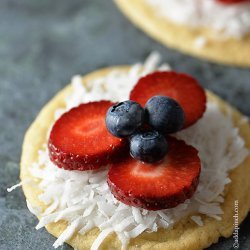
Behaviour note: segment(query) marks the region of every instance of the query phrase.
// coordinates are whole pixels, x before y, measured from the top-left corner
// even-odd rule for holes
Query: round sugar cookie
[[[185,53],[205,59],[215,62],[244,67],[250,67],[250,42],[250,33],[242,39],[236,39],[232,38],[224,40],[219,40],[213,39],[213,32],[211,29],[203,28],[193,28],[168,21],[165,17],[161,17],[155,10],[153,7],[146,3],[146,0],[114,0],[119,8],[134,24],[150,36],[168,47],[179,50]],[[206,38],[207,43],[203,46],[196,46],[197,40],[200,37]]]
[[[218,241],[219,237],[228,237],[232,235],[234,228],[234,220],[233,215],[235,214],[234,201],[238,200],[239,204],[238,213],[238,220],[240,224],[248,214],[250,206],[250,184],[249,180],[250,176],[250,156],[244,162],[230,173],[230,177],[232,181],[226,188],[225,201],[221,206],[224,212],[221,221],[201,215],[204,222],[204,226],[199,226],[188,218],[184,218],[179,222],[170,230],[161,229],[153,233],[143,233],[135,239],[131,239],[128,249],[140,249],[199,250],[205,248]],[[72,90],[72,86],[68,85],[55,96],[41,111],[26,133],[23,144],[20,177],[23,183],[22,187],[28,203],[33,207],[40,207],[43,211],[47,206],[41,202],[37,196],[43,192],[34,184],[38,181],[29,173],[29,167],[38,159],[38,152],[46,141],[47,134],[54,120],[54,114],[56,109],[65,107],[65,98]],[[243,115],[210,92],[207,92],[208,100],[217,103],[223,111],[231,111],[234,124],[239,130],[240,134],[245,141],[247,149],[250,149],[250,127],[248,122],[242,122]],[[66,242],[78,250],[85,250],[90,249],[93,242],[99,234],[99,230],[95,228],[84,235],[76,234]],[[111,234],[103,242],[100,249],[121,249],[121,243],[115,234]],[[115,67],[96,71],[83,77],[83,83],[92,79],[103,76],[114,70],[127,70],[129,67]],[[57,237],[64,231],[67,225],[67,221],[58,221],[60,222],[50,224],[46,227],[49,233]]]

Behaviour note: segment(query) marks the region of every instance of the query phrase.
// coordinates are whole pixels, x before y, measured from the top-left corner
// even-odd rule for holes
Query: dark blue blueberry
[[[148,100],[145,106],[145,109],[147,117],[147,121],[150,126],[154,129],[164,134],[165,135],[171,133],[173,133],[179,131],[182,127],[184,123],[185,119],[184,112],[181,106],[174,100],[168,97],[164,96],[154,96]]]
[[[130,153],[133,158],[146,162],[151,163],[156,162],[162,159],[166,154],[168,150],[168,145],[166,140],[164,136],[157,131],[150,131],[146,132],[140,132],[131,136],[130,141]]]
[[[128,101],[121,102],[113,106],[107,111],[106,118],[106,126],[109,132],[115,136],[121,138],[129,136],[134,133],[137,129],[143,125],[145,112],[143,108],[137,103],[133,101],[128,100]]]

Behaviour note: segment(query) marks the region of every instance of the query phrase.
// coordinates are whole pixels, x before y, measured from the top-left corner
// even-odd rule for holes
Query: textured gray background
[[[0,250],[36,249],[43,250],[53,249],[52,245],[55,239],[44,230],[36,231],[34,228],[37,222],[36,218],[28,212],[22,191],[18,189],[7,195],[6,188],[18,182],[21,145],[25,131],[43,105],[60,89],[68,83],[72,75],[79,73],[83,74],[101,67],[112,65],[133,63],[144,59],[151,50],[158,50],[167,61],[177,70],[187,72],[197,77],[205,87],[212,90],[236,106],[246,115],[250,115],[250,70],[223,66],[210,63],[193,58],[165,48],[146,36],[127,21],[116,8],[111,1],[105,0],[0,0],[0,7],[0,161]],[[250,249],[250,229],[249,216],[241,226],[240,237],[241,249]],[[225,240],[221,240],[219,244],[212,246],[210,250],[231,249],[233,238]],[[71,249],[65,245],[59,249]]]

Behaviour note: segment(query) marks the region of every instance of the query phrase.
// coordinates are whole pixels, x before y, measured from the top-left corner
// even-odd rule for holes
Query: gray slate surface
[[[210,63],[193,58],[165,48],[146,36],[127,21],[109,0],[17,0],[0,0],[0,7],[0,132],[0,160],[1,164],[0,173],[0,250],[36,249],[43,250],[53,249],[52,245],[55,239],[44,230],[36,231],[34,228],[37,222],[36,218],[28,212],[21,188],[8,194],[6,188],[18,182],[19,170],[19,161],[23,136],[27,128],[43,105],[59,90],[68,83],[72,75],[78,73],[83,74],[101,67],[113,65],[134,63],[145,58],[151,50],[158,50],[162,55],[164,60],[169,62],[175,70],[191,73],[198,78],[204,86],[218,94],[240,109],[245,115],[250,115],[250,70],[223,66]],[[250,249],[250,229],[249,216],[241,226],[240,235],[241,249]],[[212,246],[210,250],[232,249],[233,238],[226,240],[222,239],[219,244]],[[65,245],[59,249],[71,249]]]

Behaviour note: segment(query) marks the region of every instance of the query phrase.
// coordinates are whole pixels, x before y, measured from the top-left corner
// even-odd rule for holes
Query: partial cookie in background
[[[165,45],[171,48],[176,49],[188,54],[215,62],[232,65],[243,67],[250,67],[250,33],[241,38],[214,39],[214,33],[211,29],[205,28],[191,28],[190,26],[186,25],[177,24],[159,15],[152,6],[151,6],[144,0],[114,0],[117,5],[120,9],[136,26],[140,28],[153,38]]]
[[[141,249],[200,250],[209,246],[218,241],[219,237],[229,237],[233,232],[234,228],[235,202],[237,199],[239,205],[238,210],[238,223],[240,224],[247,215],[250,207],[250,184],[249,180],[250,170],[250,157],[247,157],[241,164],[230,173],[230,177],[232,181],[227,187],[225,191],[225,201],[221,206],[224,212],[220,221],[205,216],[201,216],[205,225],[201,226],[196,224],[188,218],[184,218],[173,227],[173,229],[167,230],[160,229],[156,232],[150,233],[143,233],[138,237],[131,240],[128,249]],[[55,96],[42,110],[27,132],[25,136],[21,161],[21,171],[20,176],[23,184],[23,188],[28,204],[33,208],[39,208],[44,211],[49,206],[42,203],[38,197],[42,192],[35,183],[37,183],[36,178],[30,174],[29,168],[38,158],[38,152],[46,142],[48,131],[54,121],[54,116],[56,109],[65,107],[65,99],[68,94],[72,92],[72,85],[69,85]],[[247,149],[250,149],[250,128],[249,124],[241,114],[226,103],[211,93],[207,91],[208,100],[217,104],[225,112],[231,112],[234,124],[239,130],[239,134],[245,141]],[[99,230],[95,228],[83,235],[75,233],[67,242],[76,249],[81,250],[85,250],[90,249],[93,242],[99,234]],[[66,221],[61,220],[50,224],[45,228],[53,235],[58,238],[68,225]],[[103,242],[100,249],[121,249],[121,243],[115,234],[111,234]],[[104,76],[113,70],[127,70],[123,68],[115,67],[115,68],[100,70],[89,74],[83,78],[83,83],[93,79]]]

